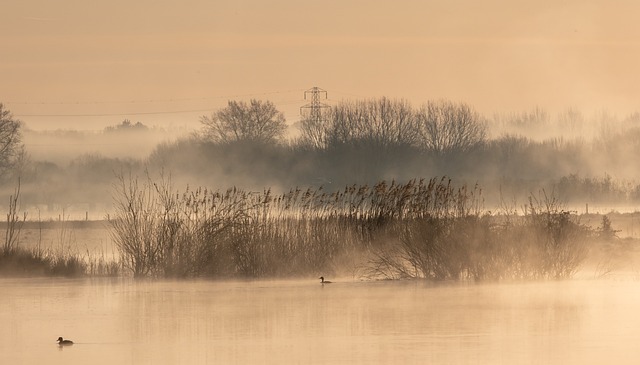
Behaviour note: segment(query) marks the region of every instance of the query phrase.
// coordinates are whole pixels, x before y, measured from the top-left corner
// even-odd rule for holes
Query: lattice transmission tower
[[[309,95],[311,102],[305,105],[300,108],[300,112],[303,117],[317,125],[321,125],[324,121],[323,110],[330,108],[330,106],[326,104],[321,102],[321,97],[324,93],[324,99],[327,99],[327,91],[322,89],[318,87],[314,87],[304,92],[304,99],[307,100]]]

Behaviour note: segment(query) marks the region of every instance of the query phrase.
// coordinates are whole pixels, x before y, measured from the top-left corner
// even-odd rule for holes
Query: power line
[[[153,115],[172,114],[201,113],[205,112],[208,113],[213,112],[214,108],[206,109],[194,109],[172,110],[141,111],[135,112],[92,113],[19,113],[13,114],[17,117],[102,117],[125,116]],[[293,91],[301,91],[299,90],[287,90],[283,91],[279,91],[251,94],[221,96],[213,98],[190,98],[178,99],[156,100],[122,102],[124,104],[138,104],[156,102],[178,102],[183,101],[206,100],[222,99],[226,98],[231,99],[240,97],[244,97],[260,95],[268,95],[289,93]],[[59,102],[53,103],[23,102],[14,104],[37,105],[81,105],[104,104],[117,104],[117,102]],[[300,103],[300,99],[286,99],[281,101],[276,101],[275,104],[282,105],[288,105]]]
[[[158,111],[136,112],[101,113],[92,113],[70,114],[15,114],[16,117],[100,117],[123,116],[150,115],[175,114],[198,113],[208,112],[209,113],[213,112],[213,109],[192,109],[190,110]],[[298,100],[290,100],[288,101],[280,102],[279,105],[289,105],[301,102]]]
[[[133,100],[123,101],[59,101],[49,102],[39,101],[35,102],[31,101],[5,101],[6,104],[27,105],[84,105],[107,104],[133,104],[156,103],[168,103],[190,101],[201,101],[237,98],[264,95],[270,95],[297,92],[303,91],[305,89],[293,89],[289,90],[271,91],[267,92],[229,95],[224,95],[208,97],[194,98],[182,98],[160,99]]]
[[[332,93],[334,93],[351,97],[355,97],[361,99],[366,99],[367,97],[360,95],[353,94],[351,93],[347,93],[339,91],[332,90]],[[329,100],[331,100],[330,98]]]
[[[202,109],[198,110],[190,110],[168,111],[162,111],[140,112],[118,113],[107,113],[85,114],[16,114],[15,117],[105,117],[114,116],[147,115],[172,114],[188,113],[203,112],[211,112],[211,109]]]

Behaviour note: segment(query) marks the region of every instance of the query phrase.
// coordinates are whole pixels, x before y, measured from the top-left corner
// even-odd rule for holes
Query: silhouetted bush
[[[549,198],[540,203],[532,198],[524,216],[508,216],[504,223],[493,217],[473,211],[458,210],[448,214],[407,221],[404,226],[399,245],[392,245],[376,251],[365,272],[369,277],[401,278],[416,277],[438,280],[496,280],[568,278],[574,274],[586,256],[587,244],[591,231],[578,223],[576,217],[568,212],[561,210],[554,199]],[[450,204],[465,206],[471,202],[465,194],[456,197],[451,195]]]

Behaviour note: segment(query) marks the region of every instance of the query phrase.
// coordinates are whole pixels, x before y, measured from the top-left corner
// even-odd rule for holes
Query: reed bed
[[[200,188],[176,194],[168,178],[155,182],[149,177],[141,182],[136,178],[120,176],[114,195],[117,211],[115,218],[111,220],[111,234],[121,254],[122,268],[136,277],[184,278],[195,277],[275,277],[351,271],[357,266],[360,276],[381,279],[413,277],[437,280],[486,280],[562,278],[571,276],[585,257],[590,230],[578,223],[575,215],[564,211],[552,200],[530,199],[524,215],[509,214],[495,215],[483,211],[480,187],[455,186],[449,178],[411,180],[405,183],[383,181],[373,185],[350,185],[339,191],[329,192],[322,189],[293,189],[283,194],[275,194],[269,189],[259,192],[248,192],[235,188],[222,192]]]

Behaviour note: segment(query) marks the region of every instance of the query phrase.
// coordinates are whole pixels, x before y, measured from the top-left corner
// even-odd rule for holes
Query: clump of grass
[[[87,275],[87,265],[85,261],[77,255],[55,255],[53,254],[48,257],[49,266],[45,274],[49,276],[79,277]]]
[[[106,257],[108,256],[103,252],[100,254],[92,254],[87,250],[85,257],[86,273],[88,276],[95,277],[118,277],[123,275],[121,260]]]

